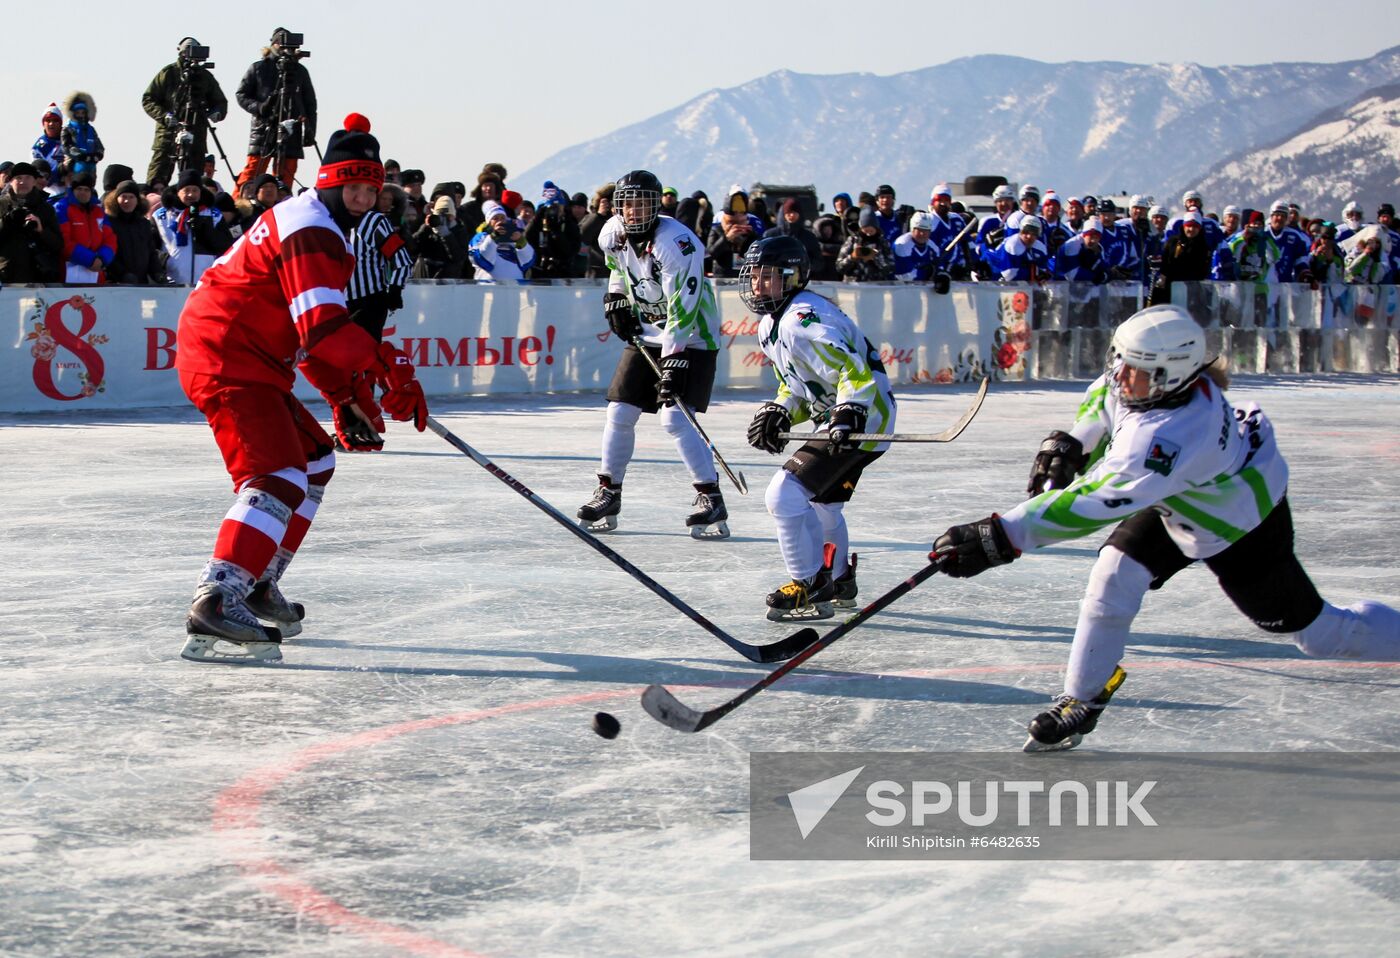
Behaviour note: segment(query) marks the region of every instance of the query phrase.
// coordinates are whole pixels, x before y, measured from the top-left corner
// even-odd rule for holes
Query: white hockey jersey
[[[669,216],[659,216],[653,237],[639,255],[628,241],[621,218],[614,216],[602,227],[598,242],[611,273],[608,291],[628,295],[642,324],[644,343],[660,346],[664,357],[691,347],[712,350],[718,349],[719,313],[713,286],[704,273],[705,246],[696,235],[685,226]]]
[[[1288,468],[1276,445],[1271,423],[1254,403],[1235,410],[1218,387],[1205,375],[1192,384],[1189,402],[1174,408],[1158,407],[1139,411],[1120,406],[1105,374],[1089,386],[1071,433],[1092,453],[1087,471],[1065,489],[1048,491],[1021,504],[1001,518],[1011,543],[1023,552],[1092,533],[1150,507],[1161,514],[1170,537],[1187,557],[1200,560],[1217,554],[1260,524],[1286,493]]]
[[[878,353],[850,318],[824,296],[805,290],[796,294],[781,314],[764,316],[759,325],[759,342],[780,383],[774,401],[790,411],[794,423],[805,421],[824,422],[826,412],[834,405],[850,402],[862,404],[867,410],[866,432],[879,433],[893,430],[897,405]],[[860,448],[866,451],[884,451],[890,443],[865,442]]]

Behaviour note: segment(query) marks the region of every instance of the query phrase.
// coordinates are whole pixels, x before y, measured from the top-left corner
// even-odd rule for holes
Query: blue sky
[[[897,73],[986,52],[1052,61],[1101,60],[1219,64],[1360,59],[1400,42],[1400,16],[1382,4],[1320,12],[1315,2],[1237,0],[1228,4],[1182,0],[1161,4],[1098,2],[864,2],[717,0],[685,4],[620,0],[603,4],[541,0],[496,3],[400,2],[390,4],[316,1],[284,5],[287,14],[262,13],[234,3],[148,2],[115,15],[112,3],[72,2],[34,17],[34,27],[25,32],[11,13],[3,70],[0,127],[8,131],[0,158],[27,156],[44,106],[77,86],[95,96],[108,159],[145,170],[153,124],[140,109],[141,92],[187,34],[212,47],[218,77],[231,102],[239,80],[276,25],[304,33],[321,108],[321,144],[347,111],[370,116],[387,156],[426,170],[429,180],[470,179],[487,159],[520,171],[563,148],[669,109],[711,88],[733,86],[782,68],[811,73]],[[237,169],[245,154],[249,117],[231,103],[231,116],[216,129]]]

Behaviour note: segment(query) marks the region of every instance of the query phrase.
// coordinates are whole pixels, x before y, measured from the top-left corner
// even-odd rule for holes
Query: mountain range
[[[1221,162],[1267,144],[1281,145],[1307,124],[1348,104],[1361,108],[1367,91],[1400,82],[1400,46],[1364,59],[1337,63],[1288,62],[1249,66],[1099,62],[1048,63],[999,55],[979,55],[887,77],[870,74],[813,75],[781,70],[738,86],[708,91],[671,110],[559,152],[511,179],[531,197],[546,178],[575,190],[590,191],[630,169],[649,168],[684,194],[699,188],[718,199],[735,183],[813,183],[824,201],[837,191],[872,190],[878,183],[894,184],[901,201],[923,206],[932,185],[976,174],[998,174],[1062,192],[1144,192],[1175,202],[1181,188],[1205,175],[1227,177]],[[1366,135],[1377,135],[1384,122],[1378,113]]]

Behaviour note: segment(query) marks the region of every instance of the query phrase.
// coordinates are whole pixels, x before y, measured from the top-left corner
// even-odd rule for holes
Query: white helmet
[[[1197,190],[1192,189],[1186,191],[1182,197],[1182,204],[1184,208],[1189,202],[1193,200],[1203,205],[1203,198],[1201,193]]]
[[[1129,204],[1130,208],[1136,207],[1147,208],[1153,206],[1146,195],[1140,194],[1136,194],[1131,197]]]
[[[1222,211],[1222,216],[1228,216],[1232,215],[1239,216],[1243,215],[1240,207],[1236,205],[1231,204],[1225,206]]]
[[[993,201],[1004,199],[1015,201],[1016,195],[1009,185],[1003,184],[996,187],[992,194]]]
[[[1363,211],[1360,205],[1357,201],[1353,200],[1347,203],[1343,209],[1343,216],[1345,217],[1353,213],[1357,214],[1359,216],[1363,216]]]
[[[1155,218],[1159,216],[1165,217],[1169,217],[1169,212],[1165,207],[1158,205],[1154,205],[1149,210],[1149,218]]]
[[[1118,401],[1130,408],[1149,408],[1178,393],[1190,385],[1205,365],[1206,338],[1203,329],[1182,307],[1174,305],[1158,305],[1139,311],[1114,331],[1108,357],[1108,376]],[[1121,365],[1143,370],[1152,376],[1146,396],[1138,397],[1126,394],[1118,376]]]
[[[932,217],[928,212],[922,211],[916,211],[910,216],[908,224],[910,230],[920,229],[931,231],[933,227],[933,221]]]
[[[1026,184],[1020,188],[1019,198],[1024,199],[1028,197],[1035,197],[1038,201],[1042,193],[1037,186],[1030,184]]]

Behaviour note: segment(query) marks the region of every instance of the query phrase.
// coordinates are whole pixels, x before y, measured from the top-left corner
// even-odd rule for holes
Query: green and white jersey
[[[896,401],[879,355],[852,320],[831,301],[815,293],[804,291],[797,293],[780,314],[762,317],[759,327],[759,342],[780,383],[774,401],[790,411],[794,424],[810,419],[821,424],[832,406],[843,403],[859,403],[867,408],[866,432],[875,433],[893,431],[896,414]],[[889,443],[866,442],[859,447],[866,451],[884,451]]]
[[[621,217],[613,216],[600,231],[598,243],[611,273],[608,291],[628,295],[643,326],[642,341],[661,347],[663,357],[690,348],[718,349],[719,312],[713,286],[704,273],[705,245],[685,226],[669,216],[659,216],[652,240],[639,253],[627,239]]]
[[[1092,453],[1086,472],[1065,489],[1049,491],[1022,503],[1002,518],[1011,543],[1023,552],[1088,535],[1150,508],[1161,514],[1170,537],[1187,557],[1200,560],[1217,554],[1260,524],[1286,492],[1288,468],[1275,443],[1272,424],[1254,403],[1235,410],[1210,378],[1201,375],[1190,389],[1190,400],[1178,407],[1134,410],[1121,406],[1105,375],[1088,388],[1071,433]]]

